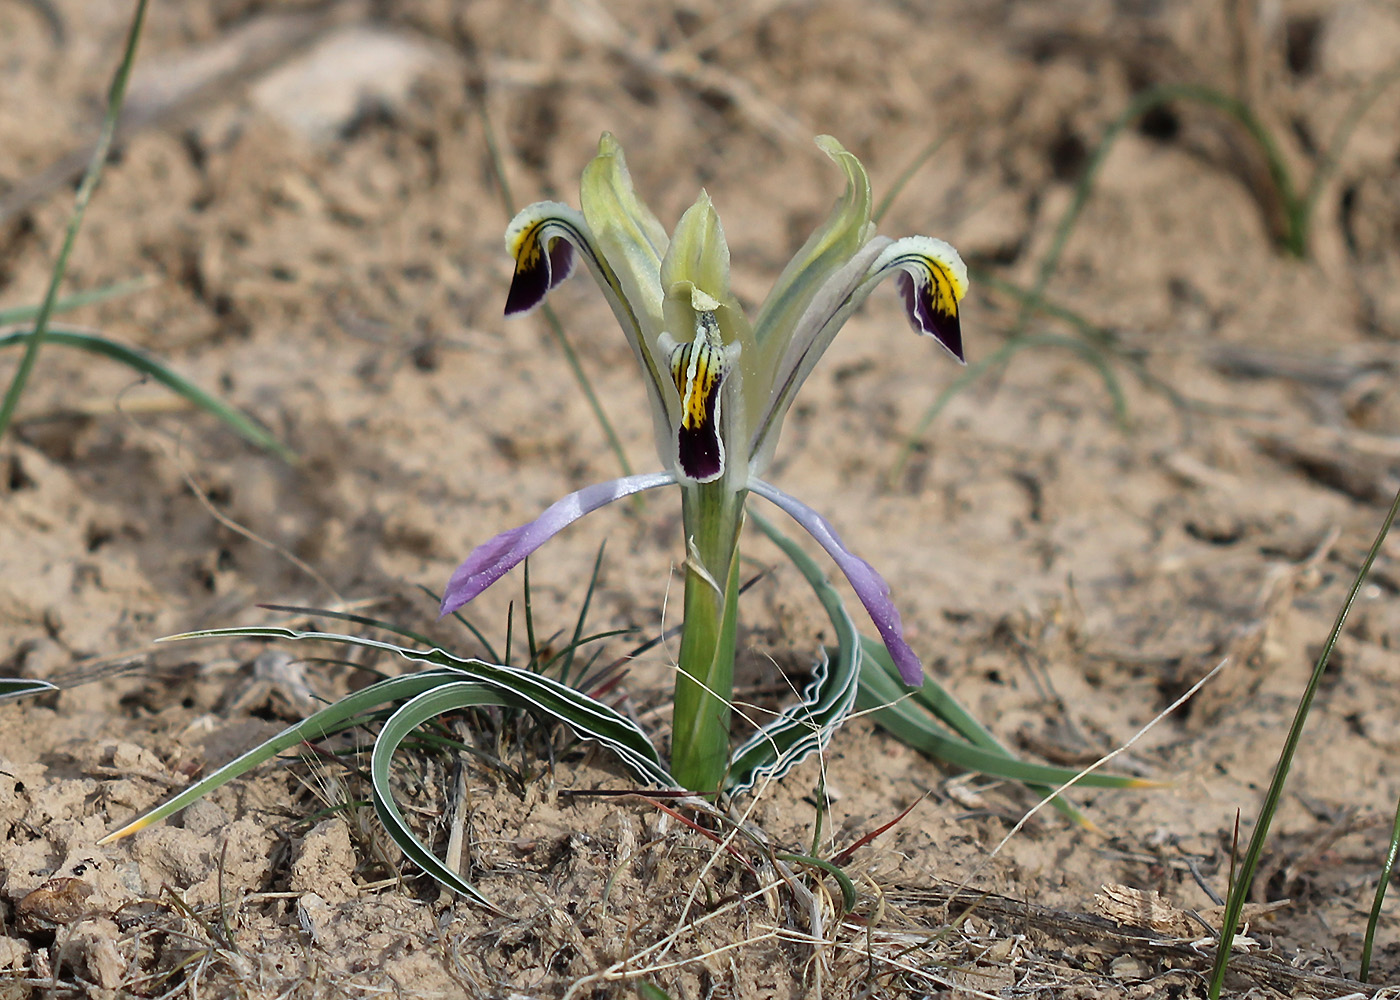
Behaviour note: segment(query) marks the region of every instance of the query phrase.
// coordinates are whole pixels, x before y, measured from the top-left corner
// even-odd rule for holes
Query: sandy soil
[[[953,774],[856,720],[815,760],[755,801],[751,818],[783,850],[811,851],[822,777],[833,800],[820,834],[827,855],[916,806],[852,862],[862,905],[816,947],[797,893],[759,888],[751,869],[649,804],[568,795],[627,781],[596,755],[507,759],[533,769],[522,793],[493,771],[443,760],[423,755],[404,798],[440,850],[449,817],[464,817],[472,877],[507,917],[457,902],[400,862],[365,809],[321,811],[366,793],[360,771],[290,762],[224,788],[169,823],[102,850],[100,835],[289,722],[312,702],[361,682],[348,666],[298,662],[261,643],[150,646],[152,638],[193,628],[285,620],[255,605],[354,606],[476,654],[470,635],[435,623],[429,597],[472,545],[618,468],[543,320],[500,318],[510,267],[482,112],[493,122],[514,198],[576,200],[577,175],[605,128],[623,140],[639,187],[669,224],[705,185],[726,223],[738,295],[755,304],[839,189],[811,136],[831,132],[865,160],[879,200],[931,140],[944,141],[889,208],[883,231],[943,236],[993,279],[1031,286],[1101,136],[1145,87],[1196,82],[1248,98],[1305,187],[1352,100],[1400,64],[1400,14],[1381,1],[946,3],[607,3],[596,1],[336,4],[162,1],[150,14],[125,137],[89,213],[69,274],[74,291],[145,277],[144,290],[64,318],[148,349],[258,417],[301,456],[288,466],[113,364],[49,347],[0,455],[0,673],[61,680],[60,694],[0,708],[0,996],[561,996],[628,995],[645,981],[676,997],[829,995],[1200,996],[1209,956],[1187,944],[1146,944],[1127,889],[1159,893],[1159,937],[1201,937],[1189,918],[1225,890],[1237,814],[1246,837],[1309,668],[1400,479],[1395,339],[1400,336],[1400,88],[1384,89],[1319,187],[1305,261],[1281,252],[1279,199],[1263,162],[1231,119],[1184,101],[1134,122],[1112,148],[1047,293],[1100,331],[1098,354],[1064,318],[1032,316],[1026,332],[1053,336],[954,397],[897,476],[900,443],[959,372],[909,333],[892,293],[877,294],[837,341],[789,420],[773,480],[814,502],[892,583],[914,646],[947,685],[1009,744],[1033,758],[1082,765],[1123,744],[1220,660],[1230,661],[1193,702],[1146,733],[1114,766],[1171,783],[1162,790],[1080,794],[1098,833],[1043,815],[990,855],[1034,799],[1022,790]],[[1287,903],[1253,922],[1233,991],[1347,995],[1400,781],[1399,549],[1383,551],[1319,698],[1255,894]],[[35,0],[0,7],[0,308],[38,302],[71,206],[71,154],[86,155],[126,24],[127,5]],[[599,543],[608,542],[591,622],[652,635],[674,623],[680,510],[661,494],[640,509],[618,506],[570,529],[531,562],[538,632],[571,629]],[[800,680],[824,637],[820,610],[776,550],[755,539],[748,551],[766,574],[746,599],[741,684],[756,697]],[[555,302],[636,468],[654,463],[642,389],[601,295],[581,279],[562,286]],[[992,357],[1018,326],[1018,304],[984,279],[964,304],[971,361]],[[667,642],[630,665],[630,703],[664,741],[674,645]],[[481,598],[473,619],[500,642],[518,573]],[[1372,981],[1400,981],[1400,937],[1388,902]],[[949,884],[988,894],[968,917],[947,906]],[[1122,387],[1122,420],[1097,363]]]

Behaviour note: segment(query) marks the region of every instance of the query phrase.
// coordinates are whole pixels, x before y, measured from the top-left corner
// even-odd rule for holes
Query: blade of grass
[[[871,843],[880,836],[901,822],[919,805],[927,798],[930,793],[926,792],[916,799],[892,819],[861,836],[847,847],[835,854],[832,859],[833,863],[843,866],[849,864],[857,850]]]
[[[917,172],[932,159],[953,134],[954,129],[947,129],[936,136],[916,155],[896,179],[872,214],[872,219],[877,225],[882,222],[893,203],[907,186]]]
[[[379,629],[424,645],[432,646],[432,640],[418,633],[391,623],[353,613],[306,607],[271,604],[259,604],[258,607],[272,611],[310,618],[328,618],[345,621]]]
[[[582,636],[572,641],[542,665],[542,670],[551,670],[567,657],[576,656],[578,650],[590,644],[614,637],[634,634],[639,630],[634,626],[627,626]],[[582,691],[587,687],[581,682],[573,685],[561,671],[559,678],[563,682]],[[601,654],[602,650],[597,650],[592,655],[584,670]]]
[[[1359,980],[1368,983],[1374,938],[1387,888],[1395,868],[1397,854],[1400,850],[1400,801],[1398,801],[1387,852],[1380,874],[1368,920],[1364,939],[1360,965]]]
[[[1136,353],[1126,351],[1119,345],[1117,336],[1112,330],[1095,323],[1061,303],[1042,297],[1037,302],[1030,292],[982,268],[970,265],[969,272],[975,281],[998,292],[1005,294],[1021,303],[1031,303],[1035,312],[1066,323],[1086,341],[1103,348],[1106,354],[1117,358],[1129,368],[1142,384],[1164,395],[1180,412],[1187,413],[1204,405],[1188,398],[1175,388],[1153,373]]]
[[[527,669],[538,670],[539,649],[536,638],[534,624],[532,600],[532,591],[530,583],[530,561],[527,557],[524,562],[523,573],[523,604],[527,646]]]
[[[815,867],[833,876],[837,881],[841,890],[843,907],[837,919],[854,910],[858,899],[854,884],[848,875],[838,865],[825,860],[807,855],[788,853],[779,853],[775,855],[778,860]]]
[[[1076,184],[1072,199],[1059,220],[1050,243],[1041,260],[1032,289],[1021,294],[1021,306],[1004,352],[1025,338],[1031,315],[1044,310],[1044,293],[1057,270],[1066,245],[1093,190],[1097,177],[1117,139],[1133,122],[1150,111],[1175,101],[1190,100],[1216,109],[1238,121],[1263,153],[1289,228],[1282,238],[1286,249],[1296,257],[1306,256],[1306,200],[1298,193],[1278,145],[1261,120],[1246,103],[1212,88],[1189,83],[1157,86],[1139,93],[1105,131]],[[981,363],[970,367],[935,399],[919,422],[918,429],[905,439],[890,476],[891,481],[897,480],[919,440],[953,396],[996,365]],[[1120,422],[1126,422],[1126,412],[1118,385],[1103,355],[1081,350],[1081,355],[1098,369],[1114,399],[1114,406]]]
[[[502,659],[482,632],[459,611],[453,613],[453,617],[466,628],[481,645],[486,653],[489,661],[508,664],[509,658]],[[435,607],[441,607],[441,595],[427,587],[420,584],[418,588],[426,594],[433,602]]]
[[[216,417],[230,429],[253,445],[271,452],[289,463],[297,462],[297,454],[237,409],[202,389],[145,352],[119,343],[94,333],[69,328],[49,327],[45,339],[51,344],[78,349],[110,358],[159,382],[194,405]],[[0,334],[0,349],[33,343],[31,329]]]
[[[58,290],[66,273],[67,264],[88,204],[96,187],[110,150],[134,61],[147,7],[147,0],[137,0],[120,63],[108,92],[106,112],[100,134],[88,167],[78,189],[64,239],[54,265],[47,290],[33,329],[27,338],[25,352],[0,405],[0,438],[8,429],[21,396],[34,367],[57,301]]]
[[[133,294],[151,288],[155,282],[146,276],[136,279],[114,283],[107,286],[58,299],[52,307],[51,316]],[[42,306],[23,306],[0,310],[0,326],[32,322],[42,313]]]
[[[576,650],[583,642],[582,638],[592,599],[596,590],[606,546],[605,540],[599,547],[586,590],[579,612],[571,641],[563,652],[562,659],[556,657],[560,662],[559,676],[561,681],[567,684],[571,674]]]
[[[1097,370],[1111,399],[1116,419],[1122,426],[1127,426],[1129,420],[1126,399],[1121,384],[1104,357],[1102,350],[1081,340],[1056,334],[1022,335],[1010,337],[996,352],[967,366],[962,373],[944,388],[925,412],[914,430],[905,438],[889,475],[888,483],[896,484],[924,436],[945,407],[959,394],[987,373],[1005,366],[1015,355],[1024,350],[1043,347],[1057,347],[1079,354]]]
[[[507,615],[506,630],[504,640],[504,645],[505,657],[500,662],[508,666],[511,665],[513,648],[512,650],[514,631],[514,609],[515,605],[512,600],[508,605],[507,610]]]
[[[1293,226],[1301,232],[1300,241],[1305,248],[1313,213],[1320,198],[1322,188],[1335,169],[1346,145],[1361,120],[1379,98],[1400,76],[1400,65],[1379,76],[1353,100],[1339,120],[1332,137],[1310,180],[1307,190],[1298,202],[1298,217]]]
[[[1209,983],[1209,998],[1219,1000],[1235,932],[1274,818],[1315,696],[1351,609],[1400,510],[1400,490],[1396,495],[1340,609],[1298,705],[1237,877],[1231,886],[1222,920],[1221,936]]]
[[[1076,184],[1072,199],[1062,215],[1040,265],[1028,302],[1024,305],[1012,336],[1023,332],[1034,306],[1040,302],[1057,268],[1070,236],[1091,194],[1098,175],[1118,137],[1140,117],[1167,104],[1182,100],[1190,100],[1207,105],[1235,118],[1247,131],[1265,156],[1271,176],[1287,216],[1298,201],[1298,195],[1276,142],[1252,109],[1237,99],[1208,87],[1189,83],[1156,86],[1138,94],[1104,133]],[[1288,250],[1298,256],[1304,255],[1305,248],[1295,250],[1290,234]]]

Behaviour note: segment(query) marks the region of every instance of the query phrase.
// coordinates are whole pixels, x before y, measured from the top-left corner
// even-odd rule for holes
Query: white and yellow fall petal
[[[576,251],[583,254],[594,268],[609,270],[600,259],[582,215],[568,206],[558,202],[539,202],[528,206],[515,216],[504,235],[506,248],[516,265],[505,308],[506,316],[526,312],[542,303],[547,294],[574,271]]]
[[[611,133],[604,133],[600,140],[597,154],[584,169],[580,183],[581,208],[601,252],[615,270],[625,295],[642,314],[653,336],[659,333],[663,289],[659,278],[662,258],[667,252],[669,241],[664,227],[636,194],[621,147]]]
[[[734,364],[742,349],[736,344],[725,345],[716,316],[720,304],[698,289],[692,291],[697,335],[690,341],[678,342],[668,334],[663,334],[659,342],[660,349],[668,354],[671,374],[681,400],[680,417],[676,426],[676,459],[680,472],[687,478],[699,483],[713,482],[726,474],[727,458],[722,420],[726,381],[733,373]]]
[[[960,326],[959,305],[969,286],[968,271],[956,249],[943,240],[924,236],[913,236],[897,240],[886,247],[870,268],[868,282],[871,287],[891,274],[896,274],[898,286],[904,298],[906,313],[911,324],[916,331],[933,337],[960,362],[965,362]]]

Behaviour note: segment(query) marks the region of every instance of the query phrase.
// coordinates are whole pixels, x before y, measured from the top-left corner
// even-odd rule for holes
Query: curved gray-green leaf
[[[404,739],[424,722],[450,711],[483,706],[500,706],[527,709],[531,707],[527,700],[483,683],[472,681],[453,681],[421,693],[400,707],[386,722],[375,742],[371,756],[371,774],[376,814],[390,836],[412,862],[441,884],[472,899],[495,912],[500,912],[471,884],[445,864],[422,843],[407,824],[393,797],[390,769],[393,755]]]
[[[623,761],[642,781],[664,787],[676,786],[647,735],[622,713],[552,678],[526,670],[456,656],[438,648],[419,650],[365,637],[272,627],[246,627],[198,631],[170,637],[166,641],[200,638],[251,637],[303,640],[318,640],[392,652],[405,659],[453,671],[457,680],[476,680],[524,698],[533,709],[566,723],[583,739],[593,739],[611,747]]]
[[[0,701],[15,699],[58,689],[56,685],[46,681],[10,678],[0,678]]]
[[[822,749],[847,716],[855,702],[862,661],[862,640],[841,598],[817,563],[762,515],[750,509],[748,516],[791,560],[815,592],[832,623],[838,641],[833,658],[824,651],[800,700],[736,748],[731,759],[727,789],[732,794],[744,793],[765,777],[780,778],[813,752]]]

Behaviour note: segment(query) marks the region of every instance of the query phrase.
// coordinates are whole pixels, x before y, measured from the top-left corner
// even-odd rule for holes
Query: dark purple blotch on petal
[[[722,381],[716,378],[708,388],[703,405],[704,418],[692,426],[689,421],[683,421],[677,432],[678,461],[686,476],[699,482],[709,482],[723,475],[725,457],[719,427],[719,412],[718,397]]]
[[[959,361],[965,363],[965,357],[958,313],[955,308],[952,312],[940,310],[936,304],[934,283],[943,279],[935,273],[930,280],[920,281],[907,271],[902,271],[896,277],[898,287],[903,296],[907,315],[911,323],[917,331],[932,336]]]
[[[719,477],[723,471],[723,458],[717,430],[712,422],[696,428],[681,428],[678,432],[678,456],[680,465],[686,476],[699,482],[708,482]]]
[[[572,273],[575,257],[574,248],[567,240],[557,237],[549,240],[547,251],[538,239],[527,241],[517,261],[504,312],[507,316],[529,311],[541,303],[549,291],[558,285]]]

